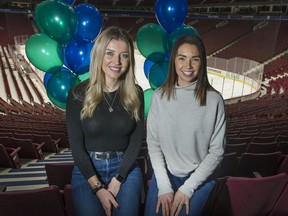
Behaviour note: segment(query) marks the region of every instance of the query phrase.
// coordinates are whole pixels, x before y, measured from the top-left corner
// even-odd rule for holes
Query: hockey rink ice
[[[248,85],[243,82],[227,78],[224,78],[208,70],[208,78],[210,83],[215,89],[221,93],[224,100],[227,99],[238,97],[245,95],[248,95],[256,91],[257,89],[251,85]],[[136,72],[136,78],[140,86],[145,90],[150,88],[150,86],[149,82],[144,73],[144,65],[145,57],[144,57],[140,54],[138,50],[135,50]]]

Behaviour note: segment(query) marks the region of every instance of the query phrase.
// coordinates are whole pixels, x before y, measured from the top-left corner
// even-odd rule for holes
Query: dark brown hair
[[[210,84],[208,80],[207,69],[207,63],[205,47],[203,41],[199,37],[191,35],[186,35],[179,38],[174,44],[172,48],[171,53],[168,70],[168,75],[167,79],[160,88],[162,92],[161,97],[165,96],[169,100],[175,97],[175,85],[177,82],[178,76],[176,72],[175,65],[175,61],[179,47],[185,43],[189,44],[194,45],[198,48],[199,52],[199,56],[201,60],[201,63],[197,80],[196,88],[194,94],[195,98],[199,101],[201,107],[206,105],[206,99],[207,91],[215,90]]]

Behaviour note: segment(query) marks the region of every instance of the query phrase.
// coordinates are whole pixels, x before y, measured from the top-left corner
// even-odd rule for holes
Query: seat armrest
[[[10,151],[9,154],[12,158],[13,157],[21,150],[21,147],[16,147],[18,148],[8,148],[12,150],[13,151],[7,150]]]
[[[45,145],[45,142],[40,143],[42,144],[34,143],[32,144],[35,146],[37,150],[42,148],[43,145]]]
[[[263,178],[263,177],[260,173],[255,171],[254,173],[253,171],[254,176],[257,178]]]
[[[13,148],[8,148],[10,147],[6,148],[8,147],[5,148],[6,150],[9,154],[9,155],[13,157],[16,153],[17,155],[17,151],[18,153],[21,149],[21,147]]]
[[[56,139],[58,140],[53,140],[54,145],[55,144],[58,144],[61,140],[61,138]]]
[[[5,192],[7,188],[7,186],[5,185],[0,185],[0,192]]]

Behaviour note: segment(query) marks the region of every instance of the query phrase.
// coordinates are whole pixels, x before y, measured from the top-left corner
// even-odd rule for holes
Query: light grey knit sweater
[[[165,97],[161,98],[159,89],[154,91],[151,102],[147,122],[147,140],[149,153],[159,189],[158,196],[166,193],[173,192],[172,187],[167,174],[166,166],[173,175],[180,177],[190,176],[179,189],[182,192],[191,197],[196,189],[212,174],[223,158],[225,142],[226,126],[226,122],[223,98],[217,91],[207,91],[207,101],[206,106],[200,106],[198,101],[194,99],[194,92],[197,80],[189,85],[184,87],[176,86],[176,98],[169,101]]]

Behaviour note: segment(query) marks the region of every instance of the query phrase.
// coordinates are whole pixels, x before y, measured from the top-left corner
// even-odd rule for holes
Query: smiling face
[[[178,76],[177,82],[179,86],[185,86],[196,80],[197,80],[201,64],[201,60],[199,56],[199,52],[198,48],[194,45],[186,43],[184,43],[178,48],[175,60],[175,69]]]
[[[105,74],[106,84],[112,82],[114,82],[120,78],[127,70],[129,66],[129,47],[127,43],[121,40],[112,39],[108,44],[106,48],[102,63],[102,70]]]

